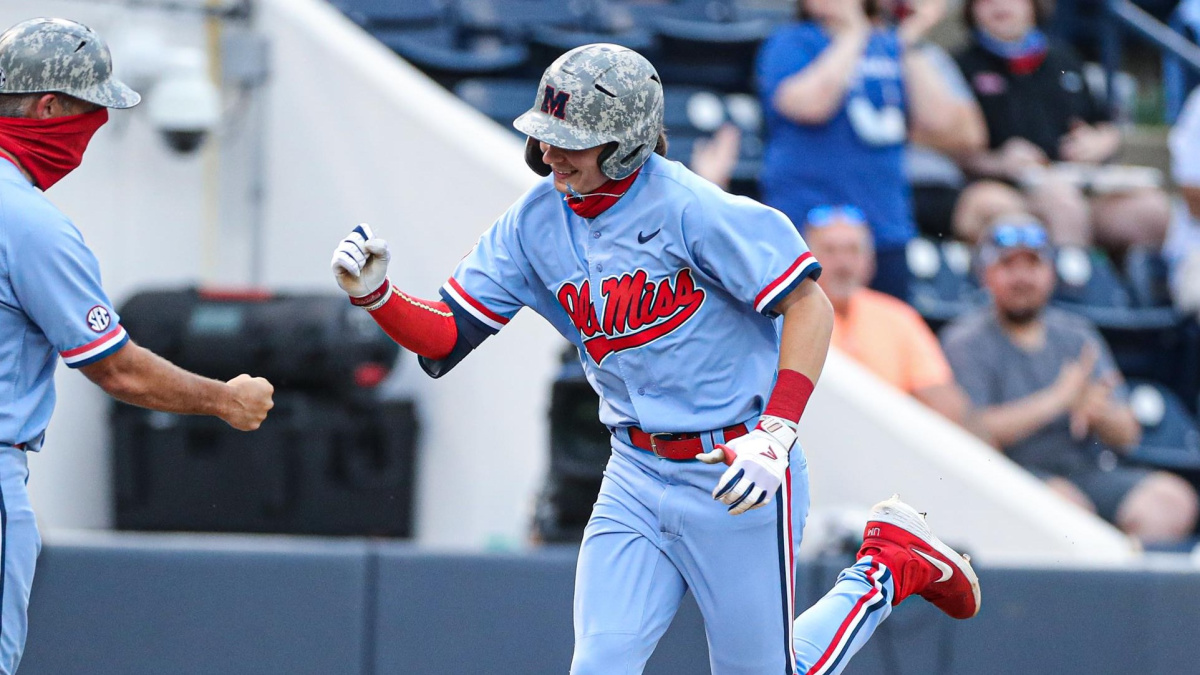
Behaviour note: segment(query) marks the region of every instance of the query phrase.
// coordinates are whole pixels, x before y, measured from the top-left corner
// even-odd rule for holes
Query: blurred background
[[[43,15],[83,21],[110,43],[117,75],[144,95],[142,106],[113,114],[78,170],[47,194],[83,231],[131,338],[187,368],[219,378],[246,371],[273,379],[279,404],[261,431],[243,436],[209,420],[150,413],[115,404],[76,372],[58,369],[59,404],[42,451],[31,457],[29,487],[45,542],[33,591],[30,638],[21,673],[506,673],[563,673],[570,666],[573,557],[608,454],[607,438],[573,348],[531,312],[524,312],[473,356],[436,383],[341,296],[329,273],[330,250],[355,223],[368,222],[393,246],[392,280],[418,296],[431,297],[480,234],[536,179],[522,161],[523,141],[509,124],[532,103],[543,68],[567,49],[596,41],[627,45],[649,57],[664,78],[671,157],[730,190],[772,203],[788,125],[823,134],[829,120],[795,121],[764,83],[768,43],[798,21],[794,1],[743,0],[4,0],[0,26]],[[1200,74],[1200,4],[1187,0],[1063,0],[1038,6],[1043,31],[1084,63],[1082,91],[1102,114],[1087,123],[1119,131],[1120,149],[1092,164],[1051,156],[998,178],[977,171],[979,155],[999,151],[1002,126],[979,76],[962,56],[979,40],[960,1],[879,4],[878,26],[892,32],[924,4],[939,8],[914,49],[940,49],[945,92],[959,103],[920,121],[916,101],[904,101],[910,128],[891,144],[905,150],[904,227],[885,229],[870,209],[831,189],[827,202],[862,207],[881,270],[890,252],[905,282],[899,295],[926,331],[943,331],[990,304],[976,249],[998,218],[1022,213],[1046,226],[1054,245],[1052,305],[1085,317],[1103,338],[1127,384],[1118,401],[1137,421],[1139,442],[1116,453],[1093,442],[1082,447],[1104,472],[1118,466],[1167,473],[1176,480],[1157,513],[1176,525],[1170,537],[1148,538],[1117,517],[1100,518],[1049,488],[1045,475],[1005,457],[1006,445],[972,416],[986,405],[961,393],[963,409],[951,415],[925,387],[905,386],[878,369],[911,350],[895,344],[834,350],[800,429],[812,474],[812,511],[802,547],[800,608],[817,599],[855,550],[868,507],[895,492],[928,513],[942,539],[973,554],[985,587],[982,615],[960,626],[925,606],[902,606],[846,673],[1190,672],[1200,655],[1189,629],[1200,618],[1195,489],[1200,483],[1200,326],[1200,270],[1193,200],[1200,135],[1184,105]],[[702,623],[689,599],[646,672],[709,672]],[[1102,216],[1079,238],[1065,225],[1071,204],[1138,192],[1151,204],[1106,230]],[[883,176],[892,160],[846,166],[830,155],[829,174]],[[1076,190],[1073,201],[1037,200],[1052,171]],[[948,172],[914,159],[916,140],[940,155]],[[942,387],[968,390],[952,354]],[[1093,201],[1089,214],[1120,213],[1109,202]]]

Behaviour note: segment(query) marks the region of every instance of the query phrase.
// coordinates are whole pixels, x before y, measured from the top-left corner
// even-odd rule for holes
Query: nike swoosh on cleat
[[[949,580],[953,575],[954,571],[952,567],[948,564],[915,548],[909,549],[924,558],[934,565],[938,569],[941,571],[942,575],[935,583],[940,583]]]
[[[661,231],[661,227],[648,235],[639,232],[637,237],[639,244],[644,244],[656,237]]]

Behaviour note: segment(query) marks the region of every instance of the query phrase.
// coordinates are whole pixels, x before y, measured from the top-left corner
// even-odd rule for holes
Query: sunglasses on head
[[[1033,249],[1045,249],[1049,244],[1048,236],[1044,228],[1034,223],[1026,224],[999,225],[992,231],[991,240],[994,245],[1001,248],[1008,248],[1021,247]]]
[[[856,206],[842,205],[833,206],[827,205],[811,208],[806,217],[806,224],[810,227],[824,227],[839,221],[855,224],[866,224],[865,214]]]

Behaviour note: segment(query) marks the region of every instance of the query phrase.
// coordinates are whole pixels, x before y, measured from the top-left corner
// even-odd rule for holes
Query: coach
[[[272,406],[273,387],[264,379],[242,375],[226,383],[190,374],[131,342],[100,283],[99,266],[77,228],[41,194],[78,166],[91,137],[107,120],[107,108],[132,108],[141,96],[111,76],[111,57],[105,42],[89,28],[72,21],[42,18],[23,22],[0,34],[0,161],[0,218],[0,537],[0,577],[0,675],[14,674],[20,661],[27,630],[26,614],[40,539],[26,489],[28,470],[26,452],[40,449],[54,405],[55,353],[114,397],[132,404],[169,412],[215,415],[239,430],[256,430]]]

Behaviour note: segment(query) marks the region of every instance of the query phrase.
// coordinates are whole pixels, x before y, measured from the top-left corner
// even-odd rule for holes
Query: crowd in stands
[[[1141,428],[1129,405],[1126,385],[1103,338],[1087,319],[1048,305],[1056,281],[1051,238],[1039,222],[1030,214],[1007,214],[998,219],[979,247],[979,272],[993,302],[956,319],[942,334],[946,354],[958,382],[967,391],[984,436],[1016,462],[1043,478],[1052,489],[1080,506],[1094,512],[1147,543],[1167,543],[1189,537],[1197,522],[1197,496],[1191,484],[1176,475],[1127,465],[1122,458],[1139,444]]]
[[[1144,426],[1131,403],[1120,350],[1105,341],[1123,329],[1139,347],[1137,317],[1145,316],[1183,352],[1200,350],[1199,331],[1186,317],[1200,312],[1200,90],[1187,101],[1170,136],[1171,178],[1154,169],[1118,164],[1126,130],[1083,58],[1096,58],[1091,2],[1032,0],[796,0],[761,14],[770,2],[739,3],[729,0],[615,0],[585,4],[591,9],[571,27],[581,41],[641,41],[629,46],[646,50],[659,30],[663,52],[650,55],[664,73],[672,157],[729,190],[748,193],[788,214],[825,268],[819,282],[836,308],[833,344],[885,380],[976,435],[1046,482],[1051,489],[1149,544],[1169,545],[1195,536],[1199,501],[1192,481],[1135,460]],[[748,67],[688,70],[685,52],[669,52],[692,14],[713,14],[715,6],[726,14],[713,20],[755,44]],[[914,306],[914,241],[931,242],[938,251],[955,241],[971,254],[954,269],[954,311],[937,314]],[[494,80],[444,79],[444,69],[429,70],[483,112],[506,124],[532,100],[534,90],[518,69],[502,71]],[[1196,413],[1200,366],[1191,361],[1193,373],[1162,384]],[[1200,0],[1139,0],[1139,4],[1165,20],[1178,4],[1200,18]],[[960,42],[938,45],[929,37],[951,24]],[[1084,286],[1106,275],[1113,290],[1089,294]],[[528,43],[544,47],[553,42],[541,29],[530,32]],[[757,94],[758,111],[747,104],[746,93]],[[720,53],[737,54],[732,37]],[[1136,271],[1146,287],[1131,290]],[[639,20],[624,24],[611,18],[627,15]],[[659,10],[670,19],[647,23]],[[766,16],[772,29],[755,33]],[[533,7],[540,0],[507,0]],[[1154,273],[1162,266],[1161,293]]]
[[[1179,475],[1131,464],[1126,458],[1139,444],[1141,427],[1128,403],[1128,388],[1102,335],[1086,318],[1049,305],[1057,283],[1055,247],[1094,249],[1118,262],[1134,246],[1159,251],[1167,238],[1172,209],[1166,192],[1141,172],[1108,167],[1123,138],[1102,96],[1093,90],[1075,50],[1044,33],[1047,7],[1033,0],[966,0],[962,8],[968,39],[953,56],[958,72],[945,67],[936,50],[914,48],[946,8],[941,0],[913,2],[902,17],[893,3],[801,0],[799,22],[778,30],[760,51],[758,85],[769,125],[761,197],[799,222],[825,271],[821,283],[836,307],[835,345],[895,386],[966,427],[1042,479],[1051,489],[1148,544],[1168,544],[1190,538],[1197,524],[1197,491]],[[909,298],[907,244],[919,234],[957,238],[974,247],[975,271],[991,302],[959,316],[940,332],[946,355],[916,313],[901,302]],[[1189,107],[1171,139],[1185,207],[1172,240],[1176,296],[1182,299],[1195,287],[1200,247],[1193,246],[1195,189],[1187,187],[1187,164],[1200,156],[1187,145],[1200,142],[1200,111]],[[863,288],[876,269],[875,286],[900,300]]]
[[[1197,494],[1192,484],[1175,474],[1134,465],[1125,458],[1139,444],[1141,427],[1128,403],[1128,388],[1103,337],[1086,318],[1049,305],[1057,283],[1055,247],[1095,250],[1118,261],[1134,246],[1159,251],[1167,237],[1172,212],[1166,192],[1141,172],[1108,167],[1123,138],[1101,94],[1092,89],[1076,51],[1044,33],[1047,7],[1035,0],[965,0],[961,11],[968,39],[954,54],[955,72],[935,48],[915,48],[946,10],[943,0],[907,3],[801,0],[797,23],[776,30],[758,55],[758,86],[767,121],[768,139],[761,179],[763,199],[804,225],[806,238],[826,268],[821,283],[834,304],[837,322],[832,343],[880,376],[981,437],[1074,503],[1097,514],[1150,545],[1185,541],[1197,527]],[[920,235],[957,238],[973,247],[977,279],[991,300],[959,316],[940,332],[946,355],[917,313],[900,301],[909,299],[908,242]],[[1177,163],[1196,160],[1185,131],[1200,111],[1187,110],[1173,138]],[[1187,243],[1177,254],[1180,280],[1197,262]],[[893,294],[895,299],[865,288],[874,271],[874,288]],[[1196,282],[1176,283],[1177,295]]]

